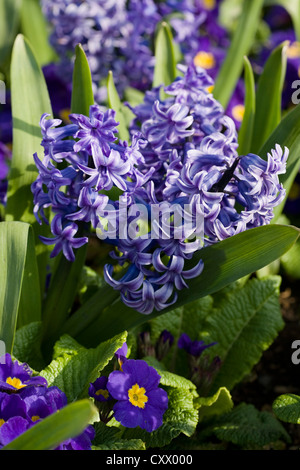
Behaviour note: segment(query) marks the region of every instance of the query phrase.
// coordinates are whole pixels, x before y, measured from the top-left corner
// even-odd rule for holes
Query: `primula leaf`
[[[245,107],[245,111],[242,123],[238,135],[238,149],[239,155],[246,155],[250,152],[251,148],[251,143],[252,139],[256,105],[255,94],[255,83],[254,76],[251,64],[248,58],[246,56],[244,59],[245,79],[245,101],[244,105]]]
[[[281,114],[282,92],[286,69],[287,56],[286,54],[287,44],[283,43],[273,50],[265,65],[264,69],[258,80],[256,95],[256,109],[252,141],[250,151],[254,153],[258,152],[261,147],[266,141],[277,126],[281,120]]]
[[[41,147],[41,131],[39,125],[40,119],[43,113],[52,114],[48,91],[44,77],[29,43],[22,35],[18,35],[13,48],[11,68],[11,83],[13,130],[13,154],[11,167],[8,177],[8,189],[6,211],[6,221],[20,221],[32,224],[36,237],[36,250],[40,276],[41,288],[43,292],[46,275],[46,266],[48,258],[49,249],[39,241],[38,235],[42,234],[47,236],[50,228],[45,225],[41,226],[36,222],[33,212],[33,196],[31,190],[31,185],[36,179],[38,172],[33,157],[35,152],[40,153]]]
[[[59,412],[53,413],[37,423],[6,446],[1,450],[51,450],[56,449],[62,443],[68,439],[76,437],[82,433],[89,424],[95,415],[96,409],[90,400],[85,399],[70,404],[59,410]]]
[[[300,424],[300,396],[293,394],[283,394],[277,398],[274,402],[272,406],[273,411],[278,419],[288,423]]]
[[[24,326],[16,330],[14,343],[13,350],[13,356],[17,358],[19,362],[26,363],[34,370],[38,371],[45,367],[45,363],[41,353],[42,324],[41,322],[35,321]]]
[[[115,353],[123,344],[126,340],[128,334],[125,332],[100,344],[95,348],[87,349],[83,347],[70,350],[68,345],[67,352],[63,353],[62,347],[60,350],[60,355],[53,359],[49,365],[43,370],[39,374],[47,379],[48,385],[56,385],[67,395],[68,401],[73,401],[79,398],[83,398],[87,395],[89,383],[95,381],[99,377],[100,373],[113,357]]]
[[[214,395],[207,397],[197,397],[194,402],[196,407],[199,408],[199,420],[201,421],[205,419],[211,418],[212,416],[216,416],[221,415],[228,412],[232,410],[234,404],[230,393],[226,387],[220,387]]]
[[[6,61],[9,62],[9,55],[11,51],[15,37],[17,33],[20,21],[20,13],[22,2],[22,0],[2,0],[0,3],[0,64],[1,68],[4,66]]]
[[[209,247],[204,248],[197,252],[187,266],[187,270],[195,265],[201,258],[204,263],[204,270],[199,277],[189,280],[189,288],[179,292],[176,308],[216,292],[235,281],[258,270],[279,258],[292,247],[299,237],[299,229],[294,227],[274,224],[256,228],[243,232]],[[104,340],[121,331],[130,329],[160,315],[172,310],[172,306],[160,311],[155,311],[149,315],[143,315],[123,304],[117,291],[108,290],[109,300],[104,295],[106,287],[97,292],[93,297],[74,314],[74,319],[64,325],[64,331],[77,339],[83,344],[87,342],[94,344],[96,340]],[[80,329],[81,322],[84,322],[84,327]]]
[[[163,86],[167,86],[172,83],[175,79],[177,75],[175,53],[173,43],[173,39],[170,27],[166,22],[162,22],[159,26],[155,42],[155,65],[153,81],[153,87]]]
[[[23,0],[21,10],[21,32],[31,43],[39,63],[42,66],[46,65],[52,62],[56,59],[56,55],[49,42],[48,26],[45,18],[42,12],[40,2],[37,0]]]
[[[1,248],[0,257],[0,270],[1,274],[0,293],[0,338],[5,344],[6,352],[12,353],[14,338],[17,322],[23,283],[25,272],[26,261],[28,254],[28,246],[32,243],[33,234],[30,225],[22,222],[0,222],[0,244]],[[33,279],[32,289],[32,295],[36,295],[37,302],[39,302],[39,288],[34,283]],[[25,295],[31,293],[25,292],[23,300],[25,301]]]
[[[207,344],[213,341],[217,343],[213,348],[213,355],[219,356],[221,360],[221,367],[214,380],[211,389],[212,393],[216,392],[220,387],[226,387],[229,391],[246,376],[259,361],[263,353],[272,343],[284,325],[280,309],[279,298],[279,288],[280,278],[275,276],[262,280],[252,279],[241,289],[229,294],[220,307],[212,310],[211,314],[207,316],[200,336]]]
[[[216,422],[210,427],[204,429],[203,436],[214,435],[221,441],[231,442],[236,445],[244,449],[262,447],[280,439],[290,442],[290,438],[281,423],[277,421],[272,414],[266,411],[258,411],[253,405],[249,405],[242,403],[236,407],[230,412],[218,418]]]
[[[213,94],[216,99],[226,108],[234,90],[242,71],[244,56],[248,55],[253,42],[258,25],[263,5],[263,0],[243,2],[243,9],[237,26],[232,39],[231,44],[216,80]]]

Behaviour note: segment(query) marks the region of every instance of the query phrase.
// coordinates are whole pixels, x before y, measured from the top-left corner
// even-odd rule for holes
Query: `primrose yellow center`
[[[39,420],[41,418],[38,416],[32,416],[31,420],[33,421],[31,422],[35,422]]]
[[[203,0],[203,5],[205,9],[209,10],[213,10],[215,8],[216,4],[216,0]]]
[[[234,106],[232,110],[232,114],[235,120],[241,122],[243,119],[245,111],[245,109],[244,105],[240,104],[235,106]]]
[[[60,118],[65,122],[70,122],[69,115],[71,114],[71,110],[69,109],[64,109],[60,111]]]
[[[146,391],[145,388],[141,387],[140,388],[138,384],[134,384],[131,389],[128,390],[128,394],[129,400],[131,404],[140,408],[144,408],[148,400],[148,398],[145,394]]]
[[[300,58],[300,42],[296,41],[295,40],[287,49],[287,57],[291,59],[298,58]]]
[[[17,389],[21,389],[22,388],[27,386],[24,384],[22,384],[21,380],[17,378],[13,378],[9,377],[6,379],[6,383],[13,386],[13,387]]]
[[[109,395],[109,392],[106,390],[100,389],[98,390],[97,390],[96,394],[97,396],[101,395],[102,396],[106,399],[108,399]]]
[[[205,69],[210,69],[214,67],[216,63],[215,60],[214,56],[212,53],[204,51],[199,51],[194,58],[194,65]]]
[[[6,422],[2,419],[0,419],[0,427]]]
[[[208,87],[207,86],[206,90],[208,93],[212,93],[214,89],[214,85],[212,85]]]

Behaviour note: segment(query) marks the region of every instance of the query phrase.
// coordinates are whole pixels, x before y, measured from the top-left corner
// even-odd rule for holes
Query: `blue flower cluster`
[[[115,280],[113,265],[105,265],[104,275],[107,282],[119,291],[124,303],[144,314],[163,309],[177,301],[177,291],[188,287],[188,280],[201,274],[203,267],[202,261],[197,261],[193,268],[186,269],[186,261],[191,260],[196,252],[202,248],[254,227],[268,224],[273,216],[273,209],[284,199],[285,193],[278,176],[285,172],[288,149],[283,150],[277,145],[264,160],[257,155],[238,156],[237,132],[235,125],[209,91],[213,82],[205,70],[192,64],[180,67],[181,74],[171,85],[146,92],[144,102],[131,109],[135,116],[130,126],[130,143],[118,140],[118,124],[115,120],[115,111],[94,105],[90,107],[90,116],[70,115],[71,124],[60,126],[61,121],[42,116],[41,125],[43,139],[44,157],[42,161],[35,154],[34,158],[40,174],[32,186],[36,219],[47,221],[44,210],[49,205],[54,213],[51,228],[54,238],[41,238],[45,243],[55,245],[52,257],[62,251],[68,260],[74,261],[74,249],[88,243],[88,236],[84,232],[86,224],[90,224],[99,237],[115,247],[111,254],[115,264],[125,268],[125,274]],[[112,190],[119,190],[119,200],[112,199]],[[160,99],[163,90],[167,98]]]
[[[11,151],[8,146],[1,142],[0,143],[0,204],[6,205],[7,191],[7,177],[9,170],[9,163],[11,159]]]
[[[116,1],[108,0],[87,0],[83,2],[79,0],[41,0],[42,10],[52,29],[50,40],[60,59],[59,68],[62,76],[71,82],[72,72],[72,62],[75,46],[81,43],[88,57],[93,77],[95,95],[97,102],[102,103],[106,93],[105,87],[101,86],[101,82],[106,79],[109,70],[112,70],[117,80],[116,84],[120,95],[129,86],[143,90],[149,89],[152,80],[155,61],[153,53],[153,41],[158,23],[167,17],[174,31],[174,39],[179,46],[182,54],[195,55],[199,48],[199,38],[204,25],[206,34],[219,43],[223,43],[227,36],[225,30],[218,24],[219,0],[168,0],[164,2],[157,2],[153,0],[120,0]]]
[[[7,445],[16,438],[41,420],[58,411],[68,404],[66,396],[58,387],[54,386],[48,387],[47,381],[42,376],[33,376],[33,372],[26,363],[20,363],[8,354],[1,357],[0,368],[0,449]],[[63,442],[54,450],[91,450],[91,443],[95,436],[95,432],[93,427],[89,425],[81,435]]]

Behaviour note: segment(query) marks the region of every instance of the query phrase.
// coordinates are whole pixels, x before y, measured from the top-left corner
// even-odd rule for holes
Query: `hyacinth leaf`
[[[28,308],[33,307],[34,311],[30,312],[26,306],[26,312],[22,312],[22,319],[27,318],[32,314],[33,317],[39,315],[40,301],[37,268],[34,270],[33,260],[28,259],[34,256],[33,250],[34,246],[32,229],[29,224],[21,222],[0,222],[0,244],[1,248],[0,265],[1,274],[0,293],[0,338],[5,344],[6,352],[12,353],[14,338],[18,320],[18,314],[20,305],[25,306],[28,300]],[[29,279],[31,284],[28,292],[28,285]],[[36,301],[36,306],[33,305]]]
[[[89,110],[90,106],[94,104],[94,98],[92,84],[92,80],[91,73],[88,61],[85,52],[80,44],[76,46],[75,53],[75,60],[73,74],[73,83],[71,105],[71,109],[72,113],[78,114],[82,114],[89,117]]]
[[[40,2],[33,0],[27,0],[22,2],[21,13],[21,23],[20,25],[22,34],[29,40],[33,47],[39,63],[42,66],[46,65],[56,60],[56,55],[53,49],[50,45],[47,24],[41,9]]]
[[[205,268],[200,276],[189,281],[189,288],[179,292],[176,307],[188,304],[200,298],[216,292],[235,281],[258,270],[279,258],[292,247],[299,237],[299,231],[296,227],[273,224],[248,230],[197,252],[192,261],[187,262],[186,269],[190,269],[202,258]],[[161,311],[155,311],[149,315],[144,315],[124,305],[119,297],[119,292],[111,290],[108,300],[104,294],[104,290],[100,289],[97,293],[92,296],[87,303],[82,306],[64,326],[63,331],[78,339],[83,344],[92,344],[108,338],[122,331],[130,329],[152,319],[173,309],[172,305]]]
[[[275,148],[276,144],[279,144],[282,148],[287,147],[289,150],[289,154],[287,162],[286,172],[278,177],[286,192],[286,196],[283,202],[274,209],[274,218],[271,223],[276,222],[281,214],[286,200],[295,178],[299,170],[300,162],[300,106],[297,106],[289,112],[281,121],[264,144],[259,151],[259,155],[266,160],[268,152]]]
[[[31,190],[31,185],[36,179],[38,172],[33,157],[34,153],[41,153],[41,131],[39,125],[40,119],[43,113],[52,114],[51,105],[45,79],[28,40],[22,35],[18,35],[13,47],[11,69],[11,91],[13,126],[13,155],[11,167],[8,177],[8,189],[5,216],[6,221],[21,221],[31,224],[34,230],[36,243],[36,251],[40,275],[41,289],[43,289],[46,276],[46,268],[49,250],[45,245],[40,242],[38,235],[49,236],[49,227],[45,225],[40,226],[35,219],[33,212],[33,196]]]
[[[155,42],[155,64],[154,75],[152,84],[153,88],[160,86],[167,86],[171,84],[175,79],[177,75],[176,64],[176,58],[175,51],[173,43],[173,39],[170,27],[166,22],[162,22],[159,26]],[[164,95],[163,91],[160,92]],[[164,96],[161,97],[163,100]]]
[[[213,92],[214,97],[220,102],[225,109],[227,106],[243,69],[244,56],[247,56],[251,48],[258,26],[264,1],[262,0],[255,1],[249,1],[243,2],[242,12],[238,23],[232,38],[231,44],[216,80]]]
[[[256,109],[253,133],[253,137],[250,149],[252,153],[258,152],[261,147],[281,121],[281,106],[283,85],[286,71],[287,55],[287,44],[286,41],[273,50],[267,61],[263,71],[258,80],[256,95]]]
[[[293,394],[284,394],[276,398],[272,406],[273,411],[276,417],[284,422],[289,423],[300,424],[300,396]]]
[[[69,439],[76,437],[81,434],[93,419],[96,413],[96,408],[90,400],[85,399],[67,405],[59,411],[48,416],[37,423],[3,448],[1,450],[52,450],[57,448],[60,444]]]
[[[1,68],[5,67],[5,62],[9,62],[9,55],[11,52],[12,46],[19,27],[20,19],[20,15],[22,0],[2,0],[0,3],[0,64]]]
[[[86,257],[87,246],[85,245],[76,251],[75,262],[68,261],[64,256],[60,256],[54,272],[48,293],[43,305],[43,341],[45,350],[51,349],[52,343],[52,338],[64,322],[72,305],[75,298],[82,271]],[[71,104],[71,112],[80,114],[89,115],[90,106],[94,104],[94,99],[92,87],[92,81],[90,69],[85,53],[81,45],[76,46],[76,55],[73,73],[73,84]]]
[[[108,106],[116,112],[116,121],[119,123],[118,128],[119,139],[129,141],[129,133],[127,124],[131,119],[131,112],[128,107],[127,109],[121,101],[117,90],[115,85],[112,71],[108,72],[107,83]]]
[[[255,94],[255,81],[253,72],[251,64],[248,58],[246,56],[244,59],[244,69],[245,91],[245,111],[242,123],[238,135],[238,149],[239,155],[246,155],[250,152],[251,148],[251,143],[252,139],[256,105]]]

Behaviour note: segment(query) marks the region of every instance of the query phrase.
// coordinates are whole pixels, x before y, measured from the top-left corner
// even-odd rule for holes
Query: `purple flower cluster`
[[[96,100],[101,103],[106,94],[105,87],[100,84],[107,77],[108,71],[112,70],[117,80],[116,84],[120,95],[129,86],[143,90],[147,90],[152,82],[155,61],[153,53],[153,41],[157,26],[163,19],[168,18],[174,32],[174,38],[179,46],[183,56],[187,55],[187,60],[199,50],[199,41],[205,26],[205,33],[221,45],[227,40],[226,31],[218,24],[219,6],[220,0],[169,0],[165,2],[157,2],[153,0],[119,0],[118,2],[110,0],[88,0],[84,2],[80,0],[41,0],[42,10],[52,29],[50,40],[60,59],[59,66],[61,75],[71,82],[72,70],[72,62],[75,46],[80,43],[86,52],[91,68],[95,89]]]
[[[11,359],[11,355],[7,354],[1,358],[0,367],[0,448],[4,447],[38,422],[67,405],[67,400],[66,396],[60,389],[55,386],[48,387],[47,382],[42,376],[34,376],[28,365]],[[60,444],[55,450],[91,450],[91,443],[95,434],[92,426],[88,426],[82,434],[74,438],[68,440]]]
[[[168,396],[166,391],[159,387],[160,377],[155,369],[142,360],[126,359],[127,350],[127,346],[125,342],[123,346],[116,354],[118,361],[122,358],[120,370],[115,370],[110,373],[108,377],[103,376],[99,377],[96,381],[90,384],[89,393],[98,406],[101,420],[107,422],[113,417],[124,426],[128,428],[140,427],[148,432],[152,432],[158,429],[163,423],[163,416],[168,407]]]
[[[180,67],[182,75],[164,89],[167,99],[160,99],[160,87],[146,93],[144,102],[131,110],[135,116],[130,127],[131,144],[118,139],[118,129],[114,111],[91,105],[89,116],[70,115],[71,124],[60,126],[61,121],[49,119],[44,115],[41,120],[44,154],[42,162],[35,154],[34,159],[39,171],[39,176],[32,186],[34,197],[34,212],[40,223],[46,219],[44,209],[50,206],[54,214],[51,225],[54,238],[41,238],[46,244],[54,244],[53,257],[62,251],[68,260],[74,261],[74,250],[88,242],[88,234],[83,232],[89,224],[99,237],[116,248],[110,254],[119,267],[127,267],[123,276],[115,280],[113,265],[105,265],[104,278],[113,288],[119,290],[124,304],[146,314],[177,302],[177,291],[188,287],[188,280],[201,274],[204,265],[201,260],[187,271],[185,264],[201,248],[251,228],[269,223],[273,216],[273,208],[283,200],[285,193],[277,177],[285,171],[288,150],[283,151],[278,145],[270,152],[266,161],[256,155],[239,156],[237,152],[237,132],[234,124],[208,90],[213,83],[206,71],[193,65]],[[118,200],[112,199],[111,192],[114,188],[121,194]]]

